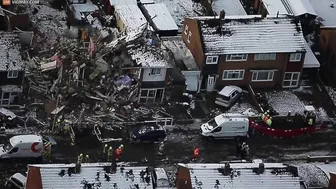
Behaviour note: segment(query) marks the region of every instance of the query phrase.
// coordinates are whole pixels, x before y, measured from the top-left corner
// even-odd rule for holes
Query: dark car
[[[167,134],[166,131],[166,129],[162,126],[158,124],[154,123],[153,124],[149,124],[137,125],[131,127],[130,130],[130,138],[131,142],[159,142],[164,140]]]

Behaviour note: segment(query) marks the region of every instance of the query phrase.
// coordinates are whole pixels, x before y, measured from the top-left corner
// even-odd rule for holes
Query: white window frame
[[[254,59],[255,60],[276,60],[276,53],[258,53],[260,54],[255,54]]]
[[[185,25],[184,32],[185,35],[188,35],[188,25]]]
[[[151,102],[155,103],[155,101],[157,93],[157,89],[141,89],[140,92],[140,99],[138,100],[145,99],[146,103],[145,101],[146,104],[148,101],[153,101]],[[149,96],[150,92],[150,91],[154,91],[154,97]],[[147,91],[147,92],[146,96],[141,96],[143,91]]]
[[[19,92],[14,92],[2,91],[1,95],[0,104],[1,105],[11,105],[11,99],[14,97],[19,95]],[[8,98],[4,98],[4,93],[9,93],[9,97]],[[8,101],[7,102],[7,103],[4,102]]]
[[[207,56],[206,59],[206,64],[217,64],[218,62],[219,56]],[[215,58],[215,62],[214,60]]]
[[[236,70],[225,70],[223,71],[222,80],[243,80],[244,78],[245,70],[243,69],[240,69]],[[229,78],[229,75],[232,74],[237,74],[237,72],[239,77],[241,74],[241,77],[235,78]],[[224,76],[226,75],[227,77],[225,78]]]
[[[226,55],[226,61],[246,61],[248,57],[248,54],[230,54]],[[232,59],[235,58],[239,58],[240,56],[240,59]]]
[[[251,81],[254,82],[263,82],[267,81],[265,82],[273,81],[274,76],[274,72],[276,71],[265,70],[261,70],[259,71],[252,71],[252,76]],[[258,78],[258,74],[263,72],[268,72],[268,76],[266,80],[259,80]],[[256,77],[256,79],[253,78]]]
[[[298,86],[299,85],[300,75],[302,73],[298,72],[285,72],[283,79],[283,88],[293,88]],[[287,79],[285,78],[286,74],[291,74],[290,79]],[[297,79],[295,80],[293,79],[293,75],[296,74],[297,74]],[[289,85],[285,85],[285,82],[289,82]],[[296,82],[296,85],[291,84],[294,82]]]
[[[7,74],[7,78],[18,78],[19,72],[14,70],[10,71],[8,71]]]
[[[189,33],[187,37],[187,42],[190,43],[191,41],[192,32],[190,30]]]
[[[163,74],[161,72],[161,68],[151,68],[150,71],[149,75],[152,76],[157,76]]]
[[[291,53],[290,56],[289,61],[292,62],[300,62],[302,58],[302,53]]]

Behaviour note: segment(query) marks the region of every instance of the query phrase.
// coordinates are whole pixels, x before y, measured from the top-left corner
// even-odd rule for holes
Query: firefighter
[[[264,121],[266,114],[265,112],[261,114],[261,120]]]
[[[44,149],[43,156],[47,159],[51,160],[51,144],[49,141],[46,145],[45,143]]]
[[[122,155],[122,151],[121,147],[120,147],[116,149],[115,153],[115,157],[116,161],[119,161],[120,159],[121,153]]]
[[[77,164],[81,164],[83,160],[83,154],[82,153],[78,156],[77,163]]]
[[[193,158],[193,160],[196,160],[198,158],[199,154],[199,149],[196,147],[194,147]]]
[[[105,144],[103,148],[103,154],[104,158],[106,158],[107,152],[109,148],[108,144]]]
[[[110,161],[108,162],[112,161],[113,153],[113,148],[111,147],[110,146],[107,152],[107,161]]]
[[[269,117],[266,121],[266,123],[270,128],[272,124],[272,117]]]
[[[89,155],[86,155],[85,158],[85,162],[87,163],[91,162],[90,161]]]
[[[158,155],[161,156],[163,155],[164,146],[164,142],[160,142],[158,149]]]
[[[241,154],[241,159],[246,159],[246,154],[247,150],[246,152],[247,144],[244,142],[242,145],[241,151],[240,156]]]
[[[121,151],[121,156],[123,154],[124,150],[124,145],[122,143],[119,147]]]
[[[313,125],[313,118],[310,117],[308,120],[308,125],[311,126]]]

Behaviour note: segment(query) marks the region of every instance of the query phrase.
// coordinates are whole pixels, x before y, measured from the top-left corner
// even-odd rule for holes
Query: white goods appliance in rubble
[[[219,115],[205,123],[201,125],[202,136],[215,139],[227,139],[232,138],[247,137],[248,133],[249,126],[249,122],[248,115],[239,113],[224,113]]]
[[[14,136],[10,138],[8,143],[6,144],[1,144],[0,147],[0,157],[1,159],[20,158],[38,158],[42,157],[42,154],[45,150],[42,136],[36,135],[17,135],[19,136]]]
[[[240,87],[231,85],[227,86],[226,86],[220,91],[219,91],[216,97],[215,104],[219,105],[220,106],[226,107],[226,108],[231,106],[234,105],[235,102],[237,102],[241,95],[243,91]]]

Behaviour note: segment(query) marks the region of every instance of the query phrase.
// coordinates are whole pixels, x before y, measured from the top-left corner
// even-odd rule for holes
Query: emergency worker
[[[308,121],[308,125],[311,126],[313,125],[313,118],[309,118]]]
[[[272,117],[269,117],[269,119],[267,119],[266,123],[270,128],[272,124]]]
[[[199,149],[196,147],[194,147],[193,158],[195,160],[198,158],[199,154]]]
[[[77,163],[77,164],[81,164],[83,161],[83,154],[82,153],[78,156]]]
[[[122,153],[122,149],[120,147],[116,149],[115,153],[115,157],[116,161],[119,161],[120,159],[120,157]]]
[[[90,162],[90,158],[89,155],[86,155],[85,158],[85,162],[88,163]]]
[[[110,161],[108,162],[112,161],[113,153],[113,148],[111,147],[110,146],[107,152],[107,161]]]

